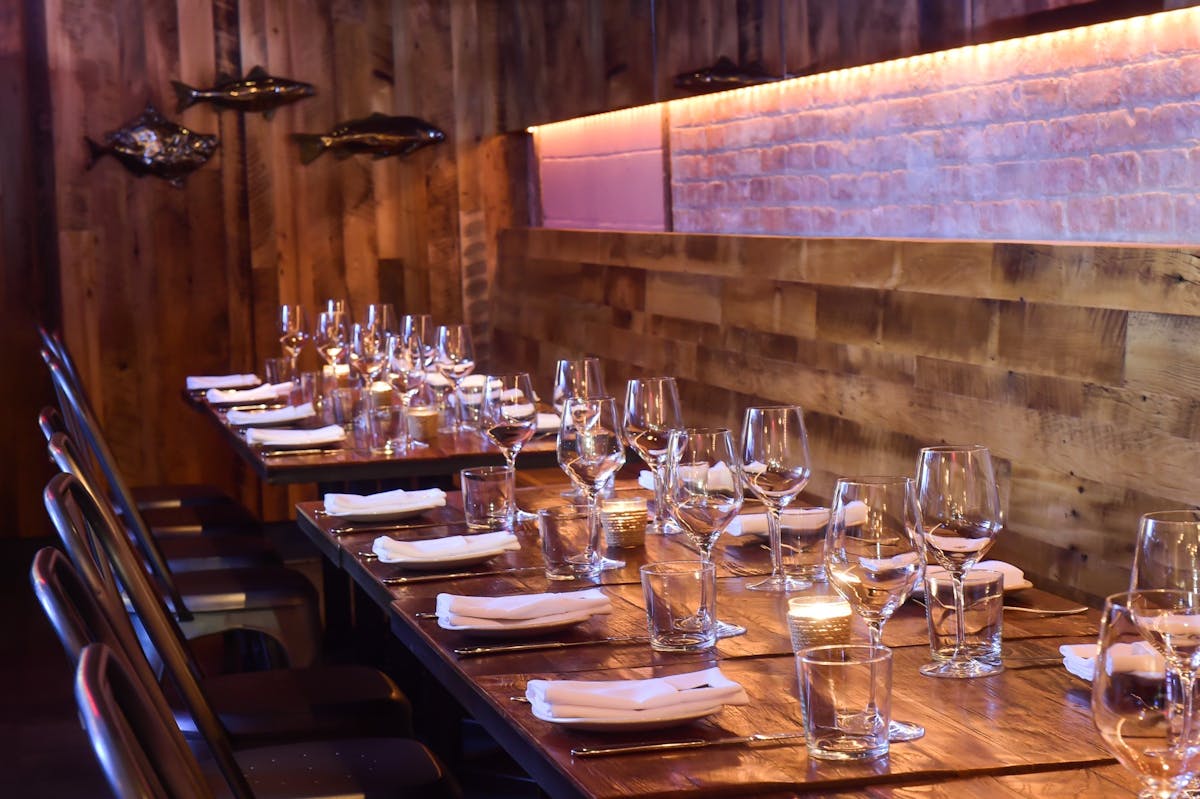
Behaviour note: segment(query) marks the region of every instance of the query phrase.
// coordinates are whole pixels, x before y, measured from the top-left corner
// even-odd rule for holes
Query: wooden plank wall
[[[530,219],[526,142],[519,132],[528,125],[675,96],[669,80],[678,72],[712,64],[720,54],[796,74],[957,44],[966,39],[962,0],[819,2],[815,0],[279,0],[26,0],[0,6],[0,84],[8,113],[0,121],[0,259],[4,282],[4,349],[31,389],[0,395],[2,440],[14,442],[0,478],[0,498],[18,510],[17,525],[1,534],[45,532],[37,490],[47,474],[32,419],[50,395],[34,350],[33,322],[61,324],[125,471],[136,482],[208,479],[242,491],[271,515],[286,514],[289,500],[280,492],[261,494],[210,432],[180,405],[177,392],[186,373],[253,368],[274,350],[274,310],[281,300],[315,304],[337,295],[359,305],[380,298],[448,320],[468,319],[487,352],[497,260],[497,231]],[[83,135],[99,136],[134,117],[148,100],[196,130],[221,134],[221,150],[181,191],[151,178],[136,180],[109,158],[87,171]],[[335,161],[328,156],[301,168],[289,136],[377,110],[423,117],[447,131],[448,142],[404,159]],[[273,73],[316,83],[319,96],[265,118],[221,113],[201,104],[176,115],[169,80],[209,85],[218,71],[244,72],[258,63]],[[1071,0],[974,0],[974,14],[989,25],[1061,5]]]
[[[918,447],[943,442],[983,442],[999,456],[1008,511],[1007,529],[997,547],[1044,584],[1059,584],[1095,598],[1120,589],[1127,573],[1139,515],[1150,510],[1189,506],[1200,500],[1200,478],[1192,466],[1200,457],[1200,355],[1200,250],[1170,249],[591,232],[514,229],[502,234],[496,345],[504,361],[547,377],[557,358],[593,354],[604,359],[608,390],[619,394],[630,376],[667,373],[679,377],[687,422],[740,427],[744,407],[756,402],[797,403],[805,408],[816,471],[811,490],[826,497],[839,474],[912,473]]]

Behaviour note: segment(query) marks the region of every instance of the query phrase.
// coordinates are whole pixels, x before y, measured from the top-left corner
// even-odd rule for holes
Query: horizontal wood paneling
[[[1192,372],[1195,316],[1178,314],[1192,288],[1186,280],[1166,292],[1158,274],[1196,259],[1198,251],[1160,248],[1095,248],[889,241],[777,239],[514,229],[502,233],[497,320],[497,351],[514,364],[549,374],[554,358],[589,353],[604,358],[609,391],[619,393],[627,377],[655,372],[680,377],[688,422],[739,426],[744,407],[754,401],[795,402],[805,407],[817,470],[811,489],[826,493],[839,473],[910,472],[920,445],[975,441],[989,445],[1000,460],[1008,506],[1007,553],[1038,580],[1059,583],[1095,597],[1119,589],[1126,574],[1138,516],[1151,509],[1185,505],[1200,500],[1196,428],[1200,391]],[[1126,287],[1124,308],[1101,282],[1109,274]],[[604,293],[613,283],[645,289]],[[1070,276],[1071,291],[1046,273]],[[1116,276],[1117,265],[1143,265]]]

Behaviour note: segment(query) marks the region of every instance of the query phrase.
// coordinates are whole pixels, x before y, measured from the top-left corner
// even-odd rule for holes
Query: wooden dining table
[[[638,567],[650,561],[699,557],[681,536],[647,535],[644,546],[609,550],[607,556],[624,564],[604,571],[595,581],[549,582],[544,573],[535,525],[525,522],[514,530],[522,545],[456,577],[407,570],[377,560],[371,546],[378,535],[408,541],[465,532],[460,510],[454,504],[389,527],[346,522],[323,514],[320,501],[297,505],[299,526],[386,614],[392,632],[422,666],[552,797],[578,797],[755,796],[934,797],[1135,796],[1138,786],[1103,747],[1090,718],[1090,685],[1065,672],[1058,646],[1096,641],[1098,611],[1067,613],[1075,603],[1034,587],[1006,594],[1006,606],[1027,609],[1004,612],[1004,672],[968,681],[922,677],[917,669],[931,658],[924,608],[909,600],[884,627],[884,643],[894,649],[893,716],[923,724],[927,734],[917,741],[893,744],[888,757],[866,762],[828,762],[808,758],[802,739],[590,758],[571,753],[580,748],[626,743],[720,738],[800,730],[801,724],[794,659],[786,623],[786,596],[747,590],[748,572],[768,569],[768,557],[758,538],[723,536],[714,553],[718,574],[718,616],[747,628],[746,634],[720,640],[711,652],[657,653],[648,644]],[[743,685],[751,700],[676,729],[584,732],[541,721],[521,699],[530,679],[629,679],[688,672],[713,666]],[[576,589],[596,585],[612,600],[612,612],[544,637],[499,639],[443,629],[433,616],[439,592],[487,596]],[[560,485],[518,490],[518,504],[530,509],[565,501]],[[856,618],[853,635],[865,642],[867,629]],[[473,651],[494,646],[528,647],[511,651]],[[641,490],[619,483],[621,491]]]
[[[322,485],[345,485],[364,482],[451,476],[466,467],[505,464],[501,450],[477,431],[469,430],[459,433],[441,433],[429,441],[395,454],[378,454],[355,446],[352,436],[337,444],[296,450],[268,449],[248,443],[241,427],[229,423],[226,408],[212,403],[200,395],[184,392],[185,402],[212,423],[221,433],[226,443],[250,466],[260,479],[269,484],[312,483]],[[527,467],[550,466],[556,463],[555,436],[539,435],[526,444],[520,453],[520,463]],[[311,427],[328,423],[327,419],[305,423]]]

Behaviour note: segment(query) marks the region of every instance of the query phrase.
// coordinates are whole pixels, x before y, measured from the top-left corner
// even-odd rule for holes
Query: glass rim
[[[987,445],[979,444],[965,444],[959,445],[947,444],[924,447],[920,448],[919,453],[934,452],[968,452],[991,451]]]
[[[490,466],[467,467],[460,470],[460,479],[466,476],[483,476],[495,474],[506,473],[515,474],[515,469],[506,465],[492,465]]]
[[[1191,508],[1189,509],[1180,509],[1153,511],[1140,515],[1139,525],[1148,521],[1173,524],[1188,523],[1200,523],[1200,509]],[[1171,517],[1179,517],[1178,519]]]
[[[842,484],[853,485],[881,485],[910,484],[914,483],[914,479],[906,475],[855,475],[857,476],[838,477],[835,482],[835,487]]]
[[[860,665],[883,662],[893,658],[893,649],[882,645],[860,644],[833,644],[811,647],[805,647],[796,652],[795,656],[804,662],[821,665]],[[836,651],[865,653],[863,657],[834,659],[831,654]]]
[[[536,513],[539,517],[546,516],[567,519],[582,518],[586,518],[590,516],[590,512],[586,505],[573,505],[561,504],[538,509]]]
[[[711,426],[713,427],[691,427],[671,428],[671,434],[698,435],[715,435],[728,434],[732,436],[732,430],[727,427]]]
[[[704,573],[711,572],[715,574],[716,564],[699,560],[668,560],[645,564],[638,568],[641,575],[654,574],[680,574],[688,572],[700,572]]]
[[[676,382],[676,378],[673,376],[646,376],[642,377],[630,378],[628,384],[636,383],[657,382]]]
[[[1130,603],[1128,598],[1135,595],[1177,596],[1182,595],[1193,596],[1200,600],[1200,591],[1192,591],[1181,589],[1159,588],[1140,589],[1121,591],[1106,596],[1104,602],[1106,607],[1113,606],[1128,607]]]

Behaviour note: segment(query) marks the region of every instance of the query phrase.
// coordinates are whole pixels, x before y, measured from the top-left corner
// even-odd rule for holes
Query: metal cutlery
[[[1004,605],[1002,610],[1017,612],[1049,616],[1053,615],[1057,616],[1074,615],[1086,612],[1091,609],[1085,606],[1080,606],[1064,609],[1042,609],[1008,605]]]
[[[346,451],[339,447],[335,448],[316,448],[294,449],[273,449],[261,451],[261,457],[268,458],[290,456],[301,456],[335,454]]]
[[[328,528],[330,534],[339,535],[362,532],[392,532],[443,527],[449,529],[466,529],[465,522],[455,521],[430,521],[426,520],[411,523],[371,524],[372,523],[360,524],[347,523]]]
[[[577,641],[566,641],[538,642],[522,644],[498,645],[487,645],[471,647],[457,648],[453,650],[458,657],[470,657],[484,655],[559,649],[605,644],[638,643],[644,643],[649,641],[648,636],[619,636],[590,639]]]
[[[709,747],[804,739],[805,733],[800,730],[775,733],[756,734],[745,736],[736,736],[714,739],[693,739],[616,745],[599,747],[579,747],[571,750],[572,756],[584,758],[650,752],[705,748]]]
[[[493,576],[544,571],[544,566],[531,566],[492,570],[466,571],[446,573],[441,572],[436,573],[388,577],[381,580],[384,585],[400,585],[454,579]]]

